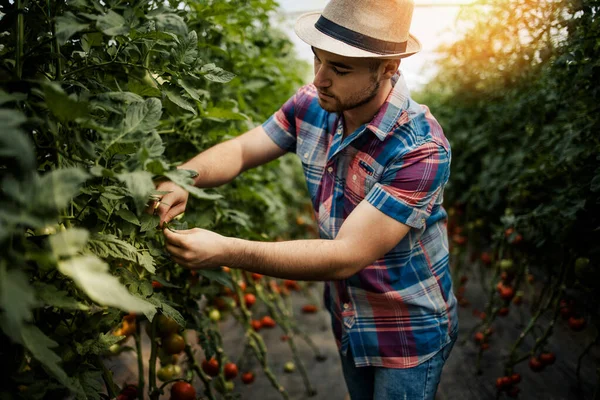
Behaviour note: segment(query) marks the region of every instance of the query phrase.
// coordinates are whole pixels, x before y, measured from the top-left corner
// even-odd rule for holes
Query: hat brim
[[[421,50],[421,44],[416,37],[410,34],[405,52],[393,54],[382,54],[370,52],[347,44],[325,34],[315,28],[315,24],[321,15],[321,12],[311,12],[300,16],[296,22],[295,27],[295,32],[300,39],[313,47],[327,51],[342,56],[364,58],[380,58],[384,59],[395,58],[404,58],[415,54]]]

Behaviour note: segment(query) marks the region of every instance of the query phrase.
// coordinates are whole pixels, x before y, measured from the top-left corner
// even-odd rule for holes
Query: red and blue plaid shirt
[[[458,327],[456,300],[452,289],[446,224],[448,216],[442,206],[443,190],[449,179],[451,154],[449,144],[438,123],[426,107],[418,104],[411,99],[403,78],[397,73],[392,80],[394,87],[374,119],[344,138],[341,115],[327,112],[319,106],[316,88],[312,85],[303,86],[262,126],[276,144],[300,157],[318,223],[321,239],[334,239],[346,218],[361,201],[365,200],[387,215],[411,227],[407,235],[387,254],[348,279],[325,282],[325,303],[331,314],[333,330],[339,348],[344,355],[350,346],[356,366],[377,366],[393,368],[411,368],[427,360],[451,340],[450,336]]]

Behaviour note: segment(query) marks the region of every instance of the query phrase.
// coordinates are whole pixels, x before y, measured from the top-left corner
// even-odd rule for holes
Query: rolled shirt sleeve
[[[407,225],[418,229],[422,228],[432,212],[434,206],[441,203],[443,190],[449,178],[450,156],[448,150],[433,140],[420,145],[397,159],[386,169],[379,182],[375,183],[366,198],[368,202],[387,215]]]
[[[268,136],[281,148],[289,152],[295,152],[296,148],[296,141],[297,137],[296,132],[296,119],[295,115],[298,97],[298,93],[296,93],[277,111],[266,121],[262,125]]]

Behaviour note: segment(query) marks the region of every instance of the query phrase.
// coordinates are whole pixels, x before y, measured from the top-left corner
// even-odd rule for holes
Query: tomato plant
[[[106,357],[134,348],[140,355],[144,334],[150,337],[149,371],[146,377],[140,357],[137,395],[157,399],[166,387],[156,384],[195,373],[200,376],[206,397],[213,399],[220,379],[209,380],[197,365],[184,331],[195,331],[202,350],[221,365],[229,360],[221,344],[217,317],[211,316],[197,300],[205,297],[211,305],[226,286],[242,299],[241,283],[249,287],[289,332],[298,327],[272,305],[282,298],[270,290],[271,278],[253,279],[234,270],[208,270],[192,273],[175,264],[166,253],[157,217],[144,211],[151,200],[160,196],[154,183],[166,178],[189,190],[191,198],[184,216],[169,225],[170,230],[198,226],[236,237],[255,240],[312,237],[311,226],[295,224],[299,211],[309,221],[309,204],[301,170],[292,158],[286,157],[243,174],[231,184],[212,190],[193,187],[193,171],[178,170],[176,166],[203,150],[261,123],[301,85],[305,66],[294,58],[290,41],[270,27],[269,19],[277,4],[272,1],[199,1],[0,0],[0,177],[3,202],[0,214],[0,339],[9,345],[0,349],[4,373],[0,379],[0,397],[101,399],[129,396],[106,368]],[[262,338],[251,329],[252,314],[241,301],[239,309],[226,303],[223,312],[237,320],[241,329],[249,331],[248,344],[278,392],[280,385],[267,362]],[[221,383],[220,390],[229,391],[234,382]]]

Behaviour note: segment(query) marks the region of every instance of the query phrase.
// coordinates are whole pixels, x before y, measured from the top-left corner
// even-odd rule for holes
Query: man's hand
[[[166,249],[171,254],[174,261],[183,266],[191,269],[212,268],[221,266],[228,247],[228,238],[204,229],[195,228],[188,230],[171,231],[170,229],[163,229],[166,240]]]
[[[169,222],[174,218],[185,211],[189,195],[187,191],[171,181],[166,181],[159,184],[156,188],[159,191],[171,192],[164,195],[160,200],[153,202],[147,210],[147,212],[160,216],[160,226],[162,227],[165,222]]]

